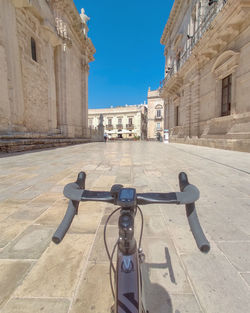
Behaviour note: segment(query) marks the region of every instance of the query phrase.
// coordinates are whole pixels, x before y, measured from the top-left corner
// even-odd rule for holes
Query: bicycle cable
[[[104,241],[105,247],[108,257],[110,263],[109,272],[109,276],[111,289],[113,297],[115,300],[115,295],[114,291],[112,278],[112,274],[111,270],[113,271],[114,277],[114,281],[116,272],[113,263],[113,257],[117,246],[119,242],[119,238],[116,242],[113,248],[111,255],[110,255],[107,244],[106,238],[106,234],[107,226],[111,217],[119,210],[122,208],[120,207],[116,209],[108,216],[108,217],[105,223],[104,230]],[[143,232],[144,220],[142,212],[139,206],[137,204],[135,214],[136,216],[137,210],[138,207],[141,217],[141,228],[139,242],[139,249],[141,248],[141,244]]]
[[[141,244],[143,232],[144,222],[143,214],[139,206],[137,204],[136,208],[138,208],[141,216],[141,229],[139,243],[139,250],[141,248]]]
[[[114,301],[115,299],[115,295],[113,286],[112,275],[112,271],[111,273],[113,263],[113,259],[114,253],[119,242],[119,238],[114,246],[111,256],[109,271],[110,284],[113,297]],[[116,282],[116,277],[114,272],[114,279]]]
[[[116,209],[115,209],[108,217],[105,223],[104,230],[104,241],[105,247],[108,257],[109,261],[111,261],[111,257],[108,249],[106,238],[106,229],[109,221],[113,214],[117,212],[117,211],[121,209],[120,207]],[[113,265],[113,264],[111,265],[114,273],[115,273],[115,269]]]

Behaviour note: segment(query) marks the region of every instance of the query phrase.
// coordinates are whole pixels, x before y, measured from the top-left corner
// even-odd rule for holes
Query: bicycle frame
[[[187,176],[183,171],[179,175],[179,180],[180,192],[160,193],[156,192],[142,193],[136,193],[135,188],[127,188],[127,196],[122,195],[123,190],[123,185],[113,185],[110,191],[93,191],[85,189],[85,184],[86,174],[83,172],[79,172],[76,182],[67,184],[64,189],[64,196],[70,200],[67,210],[64,217],[53,236],[52,239],[57,245],[61,242],[68,230],[72,222],[74,217],[78,212],[79,201],[97,201],[110,203],[121,206],[110,214],[104,228],[104,240],[105,246],[110,262],[110,268],[115,274],[115,292],[112,286],[112,276],[110,271],[111,285],[115,303],[112,309],[112,313],[148,313],[143,304],[143,287],[142,264],[144,260],[144,255],[140,247],[143,227],[143,222],[142,223],[141,233],[138,248],[134,235],[134,219],[138,208],[143,219],[142,212],[138,205],[153,204],[184,204],[186,207],[186,213],[189,225],[197,245],[201,252],[208,253],[210,249],[210,245],[200,225],[195,207],[195,203],[199,198],[199,192],[198,188],[189,183]],[[119,238],[113,250],[111,258],[107,245],[105,235],[105,231],[110,217],[120,209],[120,215],[118,224],[119,232]],[[116,247],[118,245],[116,270],[112,262],[112,258]]]
[[[141,262],[136,241],[134,237],[134,226],[135,208],[128,208],[124,209],[121,209],[118,225],[119,231],[119,240],[117,254],[116,272],[115,281],[115,313],[121,313],[125,312],[130,313],[145,313],[142,301],[142,283]]]

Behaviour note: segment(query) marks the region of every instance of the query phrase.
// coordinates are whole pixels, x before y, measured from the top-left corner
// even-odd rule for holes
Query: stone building
[[[32,139],[34,143],[36,138],[44,139],[53,138],[86,138],[88,118],[88,80],[89,62],[94,60],[95,49],[90,39],[87,35],[88,28],[86,23],[87,17],[82,10],[81,17],[72,0],[0,0],[0,71],[1,75],[0,92],[0,137],[2,146],[13,139]]]
[[[149,87],[147,99],[148,103],[148,113],[147,134],[147,139],[150,140],[158,140],[162,138],[163,138],[164,134],[165,118],[165,110],[164,101],[160,96],[160,91],[159,89],[151,91]]]
[[[166,127],[170,129],[170,141],[175,142],[188,143],[228,149],[233,149],[243,151],[250,151],[250,27],[250,0],[219,0],[215,1],[199,0],[193,0],[187,1],[175,0],[169,19],[164,29],[161,42],[165,47],[165,78],[161,91],[167,111]]]
[[[139,105],[129,105],[122,107],[109,108],[101,109],[89,109],[89,113],[88,117],[89,123],[89,128],[96,129],[100,123],[100,115],[103,119],[104,131],[110,138],[116,139],[118,138],[129,139],[134,139],[135,137],[139,139],[145,140],[147,135],[147,108],[145,104]]]

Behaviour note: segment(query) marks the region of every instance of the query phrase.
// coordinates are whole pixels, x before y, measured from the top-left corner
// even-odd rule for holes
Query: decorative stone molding
[[[31,7],[32,3],[31,5],[31,0],[12,0],[13,5],[17,8],[30,7]]]
[[[222,79],[233,73],[239,65],[240,53],[232,50],[228,50],[224,52],[223,52],[217,59],[214,64],[211,71],[214,73],[217,79]]]
[[[179,0],[176,0],[174,3],[169,19],[164,29],[163,34],[160,41],[161,43],[161,44],[165,45],[167,41],[168,37],[168,36],[171,32],[174,26],[175,22],[178,17],[178,14],[182,4],[183,4],[183,1]]]

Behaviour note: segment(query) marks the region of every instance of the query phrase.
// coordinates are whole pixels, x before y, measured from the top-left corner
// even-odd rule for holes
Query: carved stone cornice
[[[166,45],[167,40],[169,33],[171,33],[172,30],[174,26],[182,5],[183,5],[184,1],[179,0],[175,0],[174,4],[171,11],[169,18],[166,25],[165,26],[160,42],[162,43],[160,44]]]
[[[212,72],[214,73],[217,79],[222,79],[229,75],[233,72],[235,71],[239,64],[240,53],[232,50],[227,50],[218,57],[214,64],[212,68]]]
[[[171,78],[163,87],[160,93],[160,96],[163,97],[167,94],[174,95],[178,95],[180,87],[181,87],[183,83],[183,80],[182,75],[181,77],[179,73],[175,73]]]
[[[77,37],[81,45],[83,51],[87,50],[87,54],[89,61],[89,62],[94,60],[93,54],[94,55],[96,51],[92,42],[90,38],[89,38],[85,35],[84,34],[82,30],[82,23],[80,15],[75,6],[73,0],[52,0],[53,5],[56,10],[60,10],[60,11],[64,12],[65,15],[67,15],[70,21],[70,25],[72,29]]]

